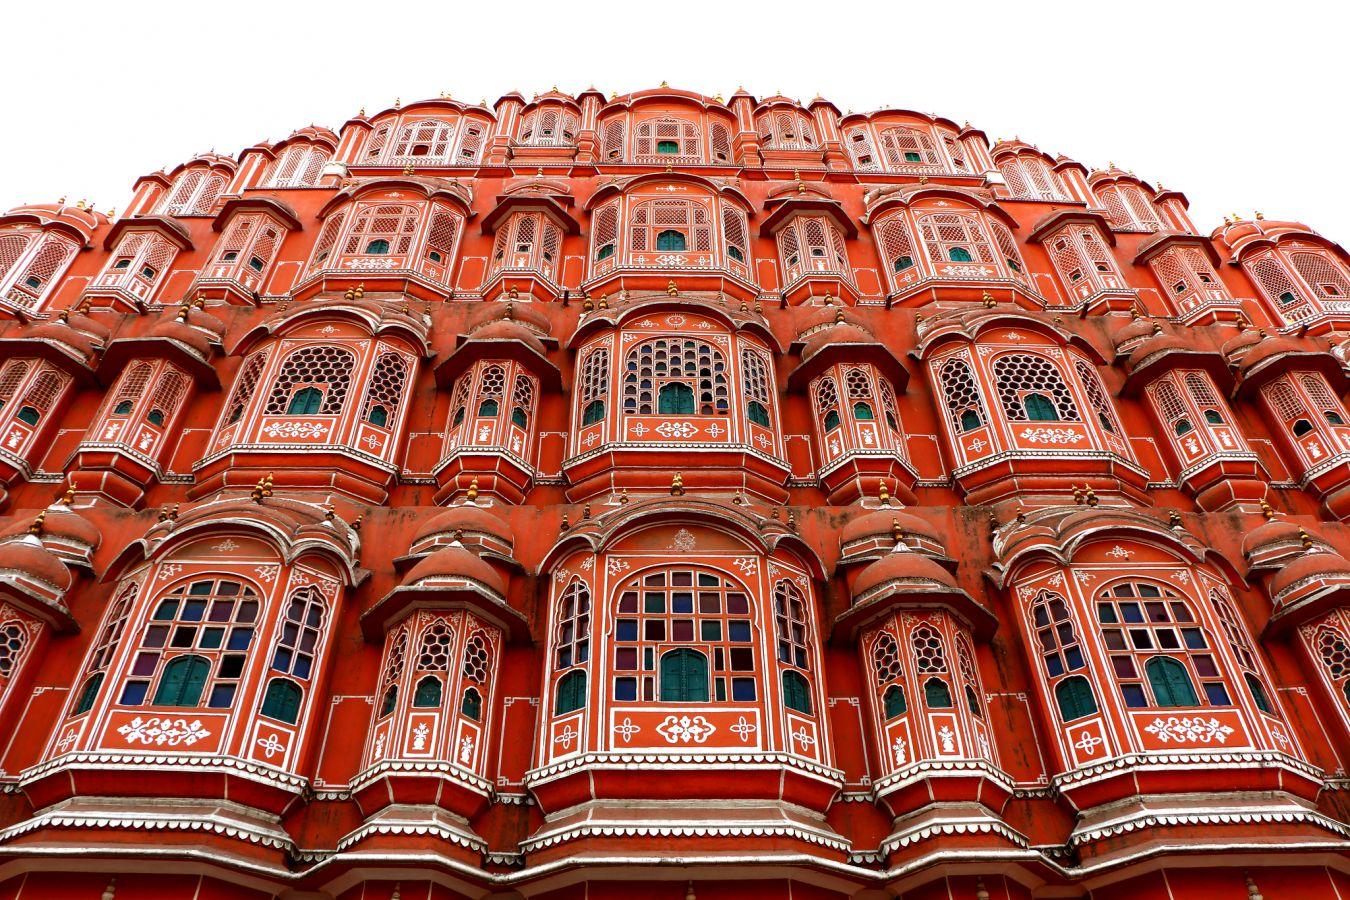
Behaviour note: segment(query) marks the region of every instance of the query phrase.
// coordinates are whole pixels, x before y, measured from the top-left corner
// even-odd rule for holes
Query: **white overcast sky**
[[[728,96],[741,84],[758,98],[778,92],[807,100],[818,92],[846,111],[892,106],[937,113],[982,127],[992,139],[1015,136],[1096,167],[1110,162],[1188,194],[1198,229],[1208,232],[1229,212],[1299,219],[1331,238],[1350,245],[1350,116],[1346,102],[1350,79],[1350,5],[1343,0],[1263,2],[1007,2],[870,0],[768,3],[649,0],[533,3],[526,0],[349,2],[75,2],[11,0],[0,12],[5,41],[0,102],[7,138],[0,141],[0,209],[63,196],[124,209],[135,178],[209,149],[230,153],[313,122],[335,128],[363,106],[371,111],[449,91],[459,100],[492,102],[511,89],[529,95],[555,85],[574,94],[592,84],[609,95],[660,84]]]

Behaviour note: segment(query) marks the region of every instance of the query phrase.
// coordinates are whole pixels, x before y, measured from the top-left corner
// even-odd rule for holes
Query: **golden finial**
[[[665,168],[665,173],[670,174],[668,173],[673,173],[673,165],[668,162]]]
[[[157,522],[164,522],[169,520],[169,507],[165,506],[160,508],[157,517]]]
[[[362,526],[364,514],[359,514],[350,524],[350,528],[355,532],[359,532]]]
[[[660,85],[661,88],[668,88],[669,86],[668,82],[664,80],[663,80]]]
[[[1235,223],[1241,221],[1239,216],[1236,212],[1232,212],[1231,216],[1234,222]]]
[[[28,529],[28,533],[32,535],[41,535],[46,517],[46,511],[42,510],[33,520]]]
[[[396,97],[394,104],[394,108],[397,109],[401,107],[401,98]]]
[[[519,297],[519,293],[518,288],[512,287],[509,292],[509,298],[512,300],[517,300]]]
[[[583,520],[591,518],[591,507],[589,503],[588,503],[583,506],[583,511],[582,516]]]
[[[1130,311],[1130,316],[1132,321],[1138,320],[1140,317],[1140,313],[1139,309],[1137,305],[1132,305]]]
[[[1179,514],[1174,510],[1169,511],[1169,527],[1173,530],[1180,530],[1183,526],[1182,520]]]
[[[986,888],[982,878],[977,878],[976,887],[975,900],[990,900],[990,895]]]
[[[265,478],[260,478],[251,491],[250,497],[254,503],[261,504],[267,493],[266,482]]]
[[[733,493],[732,504],[738,506],[744,505],[745,501],[739,489]]]
[[[725,101],[722,95],[720,93],[714,96],[715,102],[721,105],[725,105]]]
[[[1264,900],[1263,896],[1256,884],[1253,878],[1249,873],[1245,873],[1246,877],[1245,879],[1249,900]]]
[[[610,96],[610,100],[616,100],[618,96],[617,92],[616,91],[612,91]]]
[[[898,518],[892,518],[891,531],[892,537],[896,544],[902,543],[903,535],[903,531],[899,523]]]
[[[1275,519],[1275,510],[1264,497],[1259,502],[1259,503],[1263,517],[1268,521]]]
[[[355,293],[354,288],[348,288],[344,293],[344,300],[351,301],[355,299]]]
[[[63,195],[58,198],[58,204],[62,206],[66,205],[67,199],[66,195]]]
[[[684,490],[682,474],[679,472],[675,472],[672,478],[670,489],[671,496],[684,496]]]
[[[593,310],[594,304],[589,296],[583,296],[582,308],[584,312],[589,312]]]
[[[1155,321],[1152,325],[1152,334],[1155,336],[1162,334],[1163,330],[1162,326],[1159,322]]]
[[[542,166],[537,167],[536,176],[538,178],[544,177],[544,170]]]
[[[355,299],[359,300],[363,298],[365,291],[364,282],[357,284],[354,295]]]
[[[763,308],[761,302],[757,299],[753,307],[753,311],[757,314],[762,314]]]
[[[835,307],[834,324],[843,324],[845,321],[845,317],[843,307]]]
[[[628,491],[625,487],[621,492],[619,499],[621,505],[627,504],[629,501]]]
[[[746,300],[743,299],[740,301],[739,310],[742,313],[748,313],[749,309],[748,304]]]
[[[106,214],[106,218],[110,220],[114,219],[116,216],[116,210],[113,206]]]
[[[919,178],[919,184],[928,184],[929,180],[926,174],[921,174]]]
[[[786,527],[790,530],[796,531],[797,525],[795,515],[795,510],[789,509],[786,523]]]
[[[1083,501],[1083,493],[1081,488],[1074,486],[1073,491],[1074,500],[1076,505],[1081,505]]]
[[[1244,330],[1249,327],[1251,323],[1246,317],[1244,313],[1239,312],[1234,323],[1239,329]]]
[[[1312,550],[1313,542],[1311,537],[1302,526],[1300,526],[1298,532],[1301,544],[1304,551]]]
[[[415,174],[415,169],[412,163],[406,163],[403,169],[402,174],[406,176],[410,176]]]
[[[1259,210],[1255,212],[1255,216],[1256,220],[1260,221],[1264,220],[1264,214]]]
[[[466,493],[466,499],[470,502],[476,501],[479,490],[479,481],[477,476],[474,476],[471,480],[469,487]]]
[[[460,544],[462,547],[463,537],[463,529],[457,528],[452,532],[451,539],[451,544]]]
[[[366,115],[366,110],[364,106],[361,106],[358,112],[358,116],[364,118]]]
[[[508,300],[505,309],[503,317],[504,320],[509,321],[513,320],[513,304],[511,300]]]
[[[76,494],[76,490],[74,486],[70,485],[58,502],[68,507],[72,505]]]
[[[891,498],[885,479],[880,482],[879,493],[879,501],[882,506],[890,506]]]
[[[1093,507],[1097,506],[1099,501],[1093,490],[1090,486],[1085,486],[1085,501],[1088,506]]]
[[[323,505],[325,521],[332,522],[336,516],[336,511],[330,500]]]
[[[988,291],[984,291],[981,299],[985,308],[993,308],[996,304],[994,298],[990,295]]]
[[[598,305],[598,309],[603,310],[609,310],[608,299],[608,294],[603,294],[600,299]]]
[[[673,280],[668,280],[668,283],[666,287],[666,291],[669,296],[678,296],[679,292],[676,284]]]
[[[567,531],[571,527],[570,524],[568,515],[566,511],[564,511],[560,523],[560,531]]]
[[[80,199],[76,205],[77,209],[81,209],[82,210],[86,208],[86,203],[85,199]]]

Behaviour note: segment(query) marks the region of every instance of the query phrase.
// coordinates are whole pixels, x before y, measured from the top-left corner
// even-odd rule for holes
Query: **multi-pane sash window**
[[[118,699],[122,705],[230,708],[234,703],[258,621],[260,600],[252,588],[228,579],[202,579],[179,586],[156,602]]]
[[[657,338],[645,342],[629,351],[625,366],[623,385],[623,411],[629,414],[705,415],[724,414],[729,411],[729,391],[726,360],[721,351],[705,341],[677,338]]]

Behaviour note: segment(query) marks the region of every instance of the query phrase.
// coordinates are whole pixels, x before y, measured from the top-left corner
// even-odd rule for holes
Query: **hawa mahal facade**
[[[912,110],[843,113],[827,99],[710,98],[664,86],[627,95],[509,94],[490,107],[432,98],[224,155],[204,154],[141,178],[120,215],[62,202],[18,206],[0,220],[0,898],[148,898],[745,898],[1329,898],[1350,896],[1350,411],[1350,255],[1300,222],[1235,217],[1201,232],[1179,191]]]

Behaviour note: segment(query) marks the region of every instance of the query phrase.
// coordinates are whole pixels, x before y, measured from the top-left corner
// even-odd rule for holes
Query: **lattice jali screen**
[[[1029,419],[1024,403],[1025,395],[1032,393],[1039,394],[1052,402],[1061,421],[1081,421],[1069,388],[1056,364],[1045,357],[1033,354],[1007,354],[995,360],[992,367],[995,383],[1004,412],[1009,421],[1025,421]]]
[[[317,388],[322,394],[317,413],[325,415],[341,414],[350,385],[351,374],[355,364],[355,354],[343,348],[325,345],[316,345],[302,348],[291,353],[284,361],[273,385],[264,413],[270,415],[286,415],[293,396],[300,390],[309,387]]]
[[[703,415],[726,413],[729,408],[729,399],[726,362],[720,350],[703,341],[680,338],[657,338],[645,342],[629,351],[626,362],[623,386],[623,408],[625,413],[651,415],[658,411],[658,399],[662,388],[671,383],[687,385],[694,393],[694,413]]]

